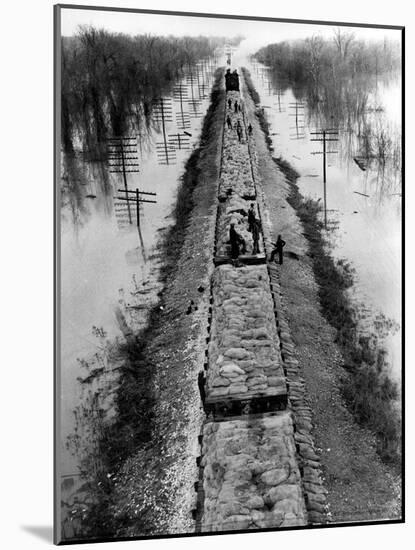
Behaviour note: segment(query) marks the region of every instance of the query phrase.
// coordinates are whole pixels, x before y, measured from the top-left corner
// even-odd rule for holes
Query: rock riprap
[[[267,269],[264,265],[237,267],[230,265],[223,265],[216,268],[212,280],[212,293],[213,301],[210,343],[208,349],[208,365],[206,383],[205,409],[209,412],[221,414],[238,414],[246,406],[250,412],[258,412],[278,407],[281,403],[286,405],[287,388],[282,363]]]
[[[205,424],[203,432],[202,453],[204,504],[201,526],[203,532],[287,527],[307,525],[307,513],[305,507],[300,474],[297,464],[293,425],[290,412],[281,412],[221,422],[209,422]]]

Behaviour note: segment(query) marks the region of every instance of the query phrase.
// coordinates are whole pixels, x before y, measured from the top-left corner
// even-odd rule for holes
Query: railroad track
[[[195,485],[197,504],[194,515],[197,532],[227,531],[270,528],[281,528],[328,523],[325,489],[322,484],[320,466],[311,435],[311,411],[306,400],[304,383],[294,353],[294,346],[285,317],[277,266],[267,261],[272,246],[269,231],[263,222],[265,208],[256,161],[254,136],[248,136],[245,105],[250,98],[242,98],[241,92],[231,91],[226,94],[216,228],[213,256],[215,267],[211,280],[209,317],[204,368],[199,377],[199,386],[206,416],[199,438],[200,454],[198,458],[199,478]],[[235,261],[231,259],[229,243],[229,226],[233,222],[245,240],[248,249]],[[252,204],[261,223],[261,233],[258,244],[260,250],[254,250],[251,234],[248,229],[248,209]],[[238,138],[235,128],[238,123],[243,128],[242,139]],[[232,128],[227,125],[227,116],[231,118]],[[235,109],[235,100],[243,109]]]

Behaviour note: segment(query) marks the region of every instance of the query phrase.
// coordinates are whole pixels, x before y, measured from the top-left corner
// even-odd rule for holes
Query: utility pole
[[[205,58],[201,60],[202,66],[202,79],[203,81],[202,86],[202,90],[204,97],[208,97],[208,92],[210,80],[210,75],[209,75],[207,59]]]
[[[290,135],[290,139],[304,139],[305,136],[303,130],[304,130],[304,111],[305,107],[304,103],[296,101],[289,103],[289,108],[295,111],[291,113],[290,112],[289,116],[295,116],[295,128],[289,128],[293,130],[296,130],[296,134],[294,136]],[[299,120],[303,124],[303,126],[299,126]],[[300,128],[301,132],[298,132]],[[302,119],[300,120],[300,116]]]
[[[336,151],[327,151],[326,143],[331,141],[336,142],[338,141],[338,138],[329,136],[338,136],[338,131],[334,129],[325,129],[320,131],[314,132],[309,133],[318,137],[312,138],[311,141],[317,141],[323,143],[323,151],[317,151],[310,154],[323,154],[323,175],[324,197],[324,225],[327,230],[327,204],[326,181],[326,154],[333,154],[338,152]]]
[[[137,228],[140,229],[140,214],[139,207],[140,203],[157,203],[157,200],[149,200],[141,197],[140,195],[154,196],[158,195],[153,192],[149,192],[141,191],[137,188],[134,190],[117,189],[119,193],[123,195],[114,197],[118,200],[127,201],[127,205],[130,202],[135,201],[136,205],[136,210]],[[125,193],[125,195],[122,194]]]
[[[176,121],[178,126],[180,130],[185,130],[190,128],[190,117],[188,112],[184,110],[183,102],[188,100],[188,92],[187,88],[183,84],[179,84],[173,88],[173,95],[174,101],[179,103],[181,109],[176,114]]]
[[[298,119],[299,115],[303,117],[304,113],[302,110],[306,106],[301,102],[295,101],[297,102],[290,102],[289,105],[290,109],[294,109],[295,112],[290,114],[290,116],[295,116],[296,124],[297,126],[298,124]]]
[[[204,87],[203,80],[201,83],[200,78],[200,72],[201,72],[199,63],[197,64],[195,68],[196,72],[197,84],[198,88],[198,92],[199,100],[205,99],[206,97],[206,95],[204,93]]]
[[[177,150],[189,150],[190,148],[190,137],[193,135],[186,131],[185,132],[181,134],[181,133],[172,134],[168,136],[168,140],[169,144]]]
[[[225,53],[227,64],[227,65],[231,65],[232,61],[232,48],[230,44],[225,44]]]
[[[195,98],[194,89],[194,84],[197,84],[197,79],[194,77],[190,63],[188,63],[188,67],[189,73],[187,77],[187,82],[190,86],[191,95],[191,99],[187,100],[188,104],[191,109],[190,114],[191,118],[199,118],[203,115],[200,110],[201,100]]]
[[[274,105],[276,105],[278,104],[278,112],[280,113],[285,112],[285,109],[282,108],[281,101],[281,88],[277,87],[279,88],[276,88],[276,93],[277,101],[278,103],[274,103]]]
[[[172,106],[171,99],[161,97],[154,102],[153,110],[154,118],[159,125],[160,123],[163,136],[163,142],[156,143],[156,147],[159,164],[167,164],[165,165],[173,164],[175,159],[175,151],[168,144],[166,129],[166,123],[170,123],[173,122]]]
[[[137,137],[121,137],[108,138],[108,158],[110,169],[110,173],[123,173],[124,191],[127,192],[128,190],[127,173],[139,173],[138,165],[138,157],[136,153],[137,147]],[[128,211],[129,223],[132,224],[132,219],[130,205],[127,200],[127,207]]]

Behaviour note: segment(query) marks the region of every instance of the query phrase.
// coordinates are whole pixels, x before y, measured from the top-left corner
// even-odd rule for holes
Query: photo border
[[[333,21],[311,20],[257,16],[233,15],[175,11],[67,4],[54,4],[53,9],[54,20],[53,31],[53,56],[54,60],[53,89],[54,104],[53,109],[53,140],[54,177],[53,186],[54,208],[53,216],[54,228],[53,244],[54,286],[54,319],[53,348],[54,362],[53,366],[54,394],[53,404],[54,438],[54,477],[53,484],[54,506],[53,542],[57,545],[90,544],[109,542],[199,537],[289,531],[298,531],[333,528],[397,524],[405,523],[405,367],[405,206],[405,42],[405,26],[355,23]],[[214,532],[196,533],[186,533],[123,537],[106,537],[91,539],[87,538],[65,541],[60,540],[60,499],[61,491],[58,479],[58,468],[60,437],[59,427],[60,413],[60,344],[61,340],[60,327],[60,298],[61,294],[60,275],[61,228],[60,219],[60,160],[61,138],[60,109],[61,75],[61,13],[63,9],[69,9],[180,16],[285,23],[397,30],[401,31],[401,71],[402,177],[401,266],[402,270],[401,283],[402,312],[401,319],[402,338],[401,343],[402,360],[401,369],[402,434],[401,485],[401,505],[402,517],[398,519],[343,522],[332,524],[287,527],[283,528],[247,529]]]

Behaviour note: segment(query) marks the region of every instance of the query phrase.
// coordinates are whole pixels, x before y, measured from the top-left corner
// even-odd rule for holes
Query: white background
[[[44,547],[51,544],[52,502],[52,408],[53,276],[52,161],[53,83],[52,0],[21,0],[2,5],[0,38],[1,42],[0,135],[2,199],[0,203],[1,244],[1,286],[0,315],[2,342],[1,366],[1,451],[0,488],[1,518],[0,545],[8,550]],[[407,337],[407,436],[407,525],[375,526],[229,536],[115,543],[109,548],[173,549],[207,548],[213,545],[223,548],[262,546],[296,549],[306,545],[310,549],[373,547],[377,549],[413,547],[414,533],[412,425],[414,410],[411,338],[413,328],[409,307],[414,302],[408,274]],[[403,0],[367,2],[360,0],[297,0],[293,2],[210,0],[206,4],[188,0],[163,1],[93,0],[83,2],[79,0],[78,4],[187,11],[384,24],[407,25],[407,157],[412,160],[414,145],[412,132],[414,84],[413,80],[414,22],[409,3]],[[406,238],[410,244],[413,230],[413,167],[408,162],[406,185],[407,223]],[[413,257],[410,246],[407,252],[407,273],[412,273]],[[99,544],[82,547],[97,549],[104,546]]]

